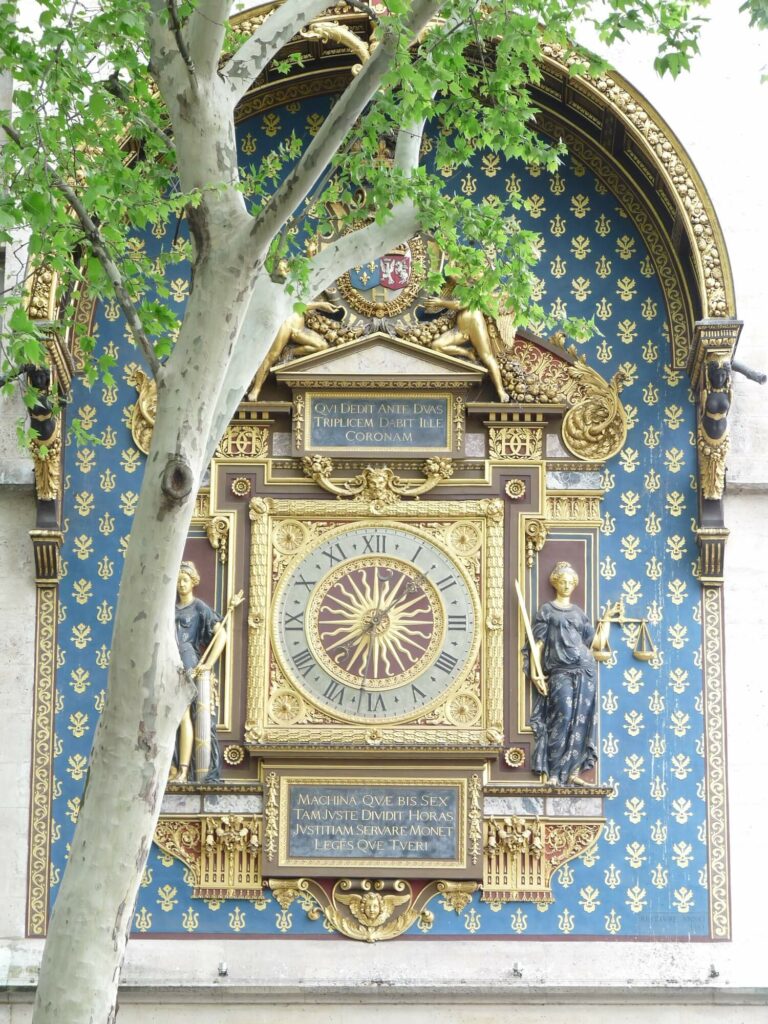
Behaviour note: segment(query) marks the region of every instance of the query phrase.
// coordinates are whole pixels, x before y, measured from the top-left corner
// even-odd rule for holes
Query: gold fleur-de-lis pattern
[[[708,934],[707,856],[700,601],[693,519],[696,510],[695,415],[684,372],[672,364],[664,295],[647,248],[624,198],[620,203],[583,163],[570,159],[554,174],[480,153],[471,165],[446,169],[446,186],[479,202],[521,195],[520,225],[540,234],[541,259],[535,274],[538,299],[551,315],[594,317],[600,332],[579,349],[606,379],[621,368],[630,382],[622,395],[630,424],[624,449],[606,466],[599,576],[601,602],[622,600],[633,616],[646,616],[658,653],[643,664],[631,656],[637,630],[614,628],[612,662],[601,667],[600,776],[616,790],[606,804],[607,823],[597,845],[555,872],[552,904],[485,904],[476,896],[460,914],[437,909],[429,927],[411,929],[414,935],[478,937],[702,937]],[[55,897],[80,805],[93,733],[103,704],[117,586],[140,489],[144,461],[129,435],[129,413],[136,396],[123,365],[110,388],[75,381],[71,403],[84,427],[103,443],[66,446],[64,576],[61,583],[53,801],[51,887]],[[252,901],[193,900],[185,866],[153,847],[135,909],[134,930],[165,935],[329,935],[321,920],[312,920],[297,903],[285,912],[268,894]],[[242,163],[262,160],[266,145],[277,147],[293,131],[310,136],[321,126],[332,100],[312,99],[253,116],[237,127]],[[121,356],[125,323],[109,302],[97,311],[98,345]],[[169,303],[180,312],[188,296],[188,265],[178,262],[168,267]],[[165,231],[151,229],[141,242],[150,259],[169,248],[178,233],[172,224]]]

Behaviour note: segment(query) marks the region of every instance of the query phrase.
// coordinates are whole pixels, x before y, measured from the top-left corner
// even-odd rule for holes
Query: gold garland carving
[[[409,882],[399,879],[389,881],[365,879],[359,880],[339,879],[329,893],[314,879],[300,878],[295,879],[270,879],[268,884],[281,910],[278,920],[278,928],[283,921],[289,927],[288,911],[295,900],[312,921],[324,916],[327,927],[349,938],[370,943],[388,940],[400,936],[416,923],[421,931],[428,931],[434,923],[434,914],[426,905],[437,896],[445,910],[459,914],[468,906],[478,886],[475,882],[452,882],[441,880],[430,882],[415,895]]]
[[[457,452],[461,452],[463,447],[466,416],[466,401],[460,396],[455,396],[453,404],[454,429],[455,441],[455,448]]]
[[[583,853],[596,843],[604,824],[602,820],[570,822],[548,819],[526,819],[515,816],[486,819],[485,827],[483,891],[481,898],[484,902],[496,903],[524,901],[545,904],[554,902],[551,886],[553,874],[563,864]]]
[[[380,513],[402,498],[419,496],[428,492],[453,475],[454,470],[451,459],[443,457],[428,458],[423,465],[424,480],[418,483],[404,480],[386,466],[367,466],[358,476],[342,481],[335,481],[330,478],[334,468],[333,460],[326,456],[305,456],[302,465],[305,475],[328,492],[340,497],[358,498],[370,503],[369,510],[373,513]]]
[[[497,855],[503,852],[513,854],[524,853],[535,859],[539,859],[544,851],[543,828],[538,818],[530,821],[518,816],[510,816],[500,819],[492,817],[486,821],[486,829],[485,852],[492,855]]]
[[[300,453],[304,448],[304,399],[302,395],[296,395],[293,400],[292,427],[295,447]]]
[[[54,321],[56,317],[56,295],[58,280],[58,275],[48,266],[43,264],[37,266],[32,275],[32,279],[27,289],[27,311],[31,320]]]
[[[710,500],[721,500],[725,491],[726,464],[730,446],[730,435],[727,433],[719,439],[708,437],[700,422],[697,428],[697,446],[699,457],[699,482],[703,498]]]
[[[665,130],[630,92],[606,73],[594,79],[584,78],[580,80],[581,87],[604,103],[609,104],[622,120],[629,125],[642,141],[644,149],[649,151],[656,166],[660,165],[672,189],[677,195],[677,207],[687,226],[698,271],[697,275],[704,305],[704,317],[727,317],[731,315],[723,266],[727,264],[727,257],[721,253],[715,225],[699,192],[698,184],[690,174],[684,154],[678,152]],[[557,69],[565,69],[583,59],[574,53],[568,53],[560,46],[545,43],[542,49],[545,60]]]
[[[702,606],[704,709],[705,718],[707,818],[710,926],[712,939],[730,939],[728,816],[726,764],[726,741],[724,707],[724,688],[722,590],[716,586],[705,586],[703,590]]]
[[[56,585],[37,588],[36,631],[36,661],[32,739],[30,838],[28,862],[28,880],[27,935],[31,937],[44,937],[47,931],[50,872],[50,843],[54,724],[56,626],[58,615],[58,590]]]
[[[478,774],[473,773],[469,781],[469,808],[468,812],[469,826],[468,838],[469,842],[469,852],[472,864],[477,865],[481,852],[483,838],[482,821],[482,785]]]
[[[192,874],[192,898],[213,899],[254,899],[262,895],[259,856],[261,841],[261,822],[258,817],[235,814],[226,814],[219,816],[198,816],[188,819],[172,816],[161,816],[156,827],[154,841],[160,849],[184,863]]]
[[[266,777],[265,821],[264,852],[268,859],[272,860],[276,857],[279,834],[279,816],[278,780],[276,772],[272,771]]]
[[[245,726],[245,742],[260,742],[265,716],[265,687],[259,684],[265,670],[266,625],[268,614],[268,582],[266,575],[269,551],[269,514],[272,507],[272,500],[262,498],[252,498],[249,504],[249,516],[252,523],[251,539],[250,592],[250,608],[248,620],[249,638],[257,638],[254,643],[249,640],[249,665],[247,695],[247,714]],[[269,818],[267,824],[267,843],[270,839]],[[276,785],[276,775],[272,780]]]
[[[33,462],[37,499],[44,501],[53,501],[57,499],[60,490],[62,445],[61,434],[61,418],[60,414],[53,415],[54,423],[54,431],[51,437],[46,440],[34,437],[30,442],[29,447]]]
[[[525,555],[527,568],[532,568],[535,561],[535,557],[542,549],[547,538],[548,533],[546,523],[541,519],[531,519],[524,520]]]

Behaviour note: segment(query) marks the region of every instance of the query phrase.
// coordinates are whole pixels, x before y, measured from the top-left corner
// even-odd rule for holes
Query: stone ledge
[[[28,490],[32,492],[34,485],[34,473],[31,460],[29,464],[22,463],[18,464],[10,462],[0,462],[0,488],[10,488]]]
[[[743,955],[732,944],[581,941],[559,943],[517,939],[478,941],[416,939],[369,945],[336,939],[293,939],[272,936],[264,939],[201,938],[193,942],[145,937],[130,942],[121,981],[121,1001],[137,1003],[191,1001],[239,1004],[336,1003],[343,1005],[366,1003],[424,1003],[489,1005],[523,1003],[575,1005],[768,1005],[768,992],[762,958],[746,966]],[[0,941],[0,1001],[29,1002],[34,991],[43,943],[39,940]],[[222,960],[228,964],[228,977],[217,976]]]
[[[417,1003],[423,1010],[430,1005],[506,1005],[514,1004],[575,1006],[604,1005],[625,1007],[629,1005],[720,1006],[768,1006],[768,988],[699,988],[688,986],[633,987],[629,986],[597,987],[537,986],[521,981],[517,984],[472,986],[398,986],[376,981],[354,985],[280,986],[236,985],[225,979],[205,985],[136,986],[120,984],[120,1003],[141,1005],[214,1004],[221,1008],[239,1005],[281,1005],[308,1003],[348,1005]],[[34,998],[34,987],[8,986],[0,992],[0,1003],[30,1004]]]

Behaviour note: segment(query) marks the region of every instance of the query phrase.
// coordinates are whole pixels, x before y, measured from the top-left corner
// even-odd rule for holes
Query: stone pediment
[[[442,387],[468,387],[481,382],[486,375],[485,368],[467,360],[442,354],[400,338],[378,332],[333,348],[282,363],[274,368],[274,377],[291,388],[346,385],[370,386],[372,380],[378,385],[395,385],[399,387],[422,387],[439,382]]]

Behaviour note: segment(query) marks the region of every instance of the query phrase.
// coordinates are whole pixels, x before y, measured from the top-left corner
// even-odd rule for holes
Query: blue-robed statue
[[[530,721],[534,733],[533,770],[540,773],[541,781],[553,785],[588,785],[579,775],[597,764],[596,726],[597,665],[592,648],[595,629],[582,609],[571,603],[570,598],[579,581],[577,573],[568,562],[557,562],[549,578],[557,596],[538,609],[531,625],[537,656],[532,657],[529,646],[524,651],[525,669],[537,689]]]
[[[186,561],[181,563],[177,584],[177,599],[175,611],[176,635],[179,653],[184,670],[196,687],[197,695],[185,712],[179,727],[174,757],[175,781],[185,783],[191,779],[197,782],[215,781],[219,778],[220,756],[216,733],[217,709],[211,690],[210,672],[227,642],[227,632],[223,627],[221,617],[204,602],[194,596],[194,589],[200,584],[200,577],[193,563]]]

